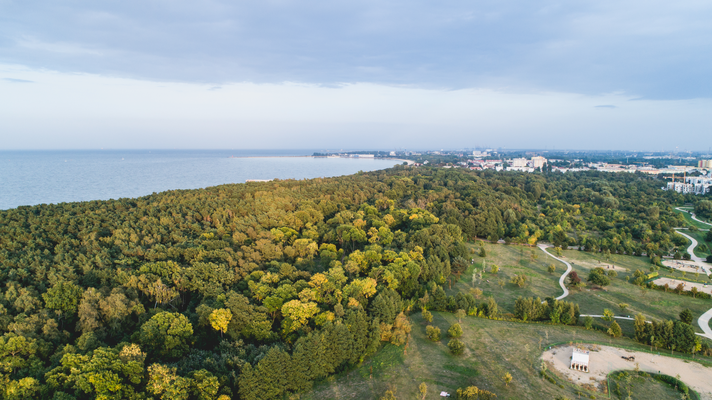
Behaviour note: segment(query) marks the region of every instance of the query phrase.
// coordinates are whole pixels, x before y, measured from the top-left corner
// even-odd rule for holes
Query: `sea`
[[[161,191],[180,189],[195,189],[231,183],[242,183],[251,179],[305,179],[348,175],[363,171],[370,171],[389,168],[402,162],[397,160],[311,157],[315,150],[73,150],[56,151],[0,151],[0,210],[29,205],[139,197]]]

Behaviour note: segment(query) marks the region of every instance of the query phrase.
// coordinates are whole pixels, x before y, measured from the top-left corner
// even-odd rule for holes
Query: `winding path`
[[[698,219],[694,213],[688,210],[685,210],[680,207],[676,207],[675,209],[679,211],[688,213],[693,220],[706,225],[712,226],[712,224],[709,223]]]
[[[566,261],[560,258],[556,257],[549,253],[545,250],[548,246],[543,244],[539,244],[538,247],[545,253],[555,259],[563,263],[567,266],[567,270],[561,276],[559,280],[559,284],[563,290],[563,294],[555,299],[560,300],[568,296],[569,292],[567,288],[565,287],[564,282],[565,279],[572,270],[572,266]]]
[[[710,327],[709,323],[712,318],[712,308],[698,318],[698,324],[701,329],[704,333],[698,333],[696,334],[705,337],[712,340],[712,330]],[[696,256],[694,252],[694,248],[699,244],[695,239],[688,235],[680,232],[680,228],[675,228],[678,233],[691,241],[691,245],[688,247],[687,251],[690,255],[692,260],[698,262],[704,269],[707,274],[710,274],[710,269],[704,264],[704,260],[701,258]]]

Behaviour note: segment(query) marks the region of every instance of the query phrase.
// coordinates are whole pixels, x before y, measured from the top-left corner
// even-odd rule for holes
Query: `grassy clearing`
[[[617,255],[611,255],[608,260],[601,254],[595,254],[574,250],[564,250],[563,254],[581,278],[585,281],[591,269],[600,266],[614,265],[625,270],[618,270],[618,276],[611,279],[611,285],[601,289],[589,287],[581,290],[573,290],[565,300],[578,303],[582,314],[602,314],[605,308],[612,310],[616,315],[633,316],[639,312],[649,319],[677,319],[681,311],[688,308],[692,311],[695,319],[712,307],[712,300],[695,299],[691,297],[651,290],[642,291],[640,287],[627,282],[626,278],[632,281],[635,270],[640,269],[648,274],[650,265],[648,258]],[[467,293],[474,287],[481,289],[484,296],[493,296],[497,302],[501,313],[513,313],[516,297],[538,296],[542,298],[559,296],[562,292],[558,284],[559,277],[565,270],[564,264],[553,259],[537,248],[538,259],[532,260],[529,256],[531,249],[518,246],[495,244],[484,244],[487,255],[485,261],[488,271],[491,264],[498,264],[501,268],[498,274],[484,273],[482,279],[473,285],[471,279],[474,268],[481,268],[484,259],[475,256],[476,263],[451,288],[446,290],[450,296],[460,291]],[[681,272],[669,272],[661,270],[661,274],[673,276],[678,279],[689,279],[706,280],[704,274],[696,275],[688,272],[684,277]],[[530,281],[522,289],[510,282],[511,276],[524,272]],[[618,321],[626,335],[633,335],[633,323],[628,321]],[[557,266],[556,274],[548,274],[546,267],[552,263]],[[607,329],[607,325],[598,318],[594,325],[601,329]],[[625,310],[618,306],[621,302],[629,305]],[[497,282],[501,280],[507,283],[502,288]]]
[[[679,399],[681,395],[679,391],[667,384],[659,381],[650,376],[642,376],[635,374],[612,374],[610,380],[612,395],[613,399],[647,400],[652,399]]]
[[[448,338],[444,337],[440,342],[430,342],[425,335],[426,322],[421,318],[420,313],[413,313],[411,317],[413,328],[408,348],[387,345],[359,367],[316,385],[310,393],[305,394],[302,398],[314,400],[329,399],[378,399],[388,390],[394,390],[398,399],[418,399],[418,385],[424,381],[428,387],[427,398],[437,398],[441,391],[454,392],[460,387],[473,385],[496,393],[499,399],[553,399],[560,395],[575,399],[577,389],[600,398],[607,397],[600,393],[588,392],[549,371],[549,375],[554,377],[556,384],[543,380],[540,374],[541,354],[548,345],[579,340],[594,341],[602,344],[626,346],[640,350],[648,349],[627,338],[612,339],[603,333],[578,327],[497,321],[466,316],[462,321],[463,335],[460,339],[467,346],[462,356],[451,356],[447,347]],[[438,326],[444,334],[451,324],[457,322],[453,314],[445,313],[434,313],[433,325]],[[513,376],[513,381],[507,387],[501,378],[507,371]],[[647,397],[664,399],[669,397]]]

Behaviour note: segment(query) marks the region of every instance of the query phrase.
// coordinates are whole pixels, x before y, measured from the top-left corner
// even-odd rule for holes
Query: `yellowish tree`
[[[221,336],[227,332],[228,326],[232,318],[232,312],[228,309],[217,309],[213,310],[209,316],[210,323],[213,328],[221,333]]]

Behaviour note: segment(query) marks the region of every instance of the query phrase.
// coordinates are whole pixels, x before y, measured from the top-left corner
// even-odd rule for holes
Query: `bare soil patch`
[[[654,285],[663,286],[668,283],[670,289],[675,289],[679,284],[683,284],[684,291],[690,291],[693,287],[697,287],[698,291],[707,293],[712,295],[712,285],[708,284],[697,283],[685,281],[663,277],[653,281]]]
[[[705,270],[702,265],[703,264],[694,261],[678,260],[665,260],[661,262],[665,266],[672,268],[676,270],[689,272],[696,273],[701,273],[706,274]]]

